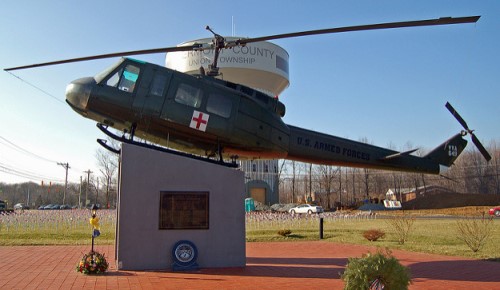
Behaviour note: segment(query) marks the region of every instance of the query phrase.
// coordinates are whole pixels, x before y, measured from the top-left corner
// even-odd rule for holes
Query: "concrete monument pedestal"
[[[245,244],[244,173],[239,170],[171,154],[165,153],[128,144],[122,144],[121,156],[116,242],[116,252],[117,266],[119,270],[169,270],[173,268],[174,262],[182,264],[182,255],[189,252],[189,243],[178,246],[177,256],[173,248],[180,241],[188,241],[195,245],[196,251],[195,264],[201,268],[228,267],[244,267],[246,262]]]

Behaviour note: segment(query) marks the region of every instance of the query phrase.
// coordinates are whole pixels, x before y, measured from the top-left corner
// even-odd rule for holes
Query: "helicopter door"
[[[150,69],[145,69],[141,71],[141,78],[140,82],[136,84],[135,95],[132,107],[133,107],[134,114],[139,118],[143,118],[143,108],[147,99],[147,96],[152,76],[152,73]]]
[[[152,79],[149,87],[149,91],[146,97],[143,108],[143,113],[151,115],[155,117],[159,116],[165,101],[165,97],[171,75],[168,71],[156,71]]]

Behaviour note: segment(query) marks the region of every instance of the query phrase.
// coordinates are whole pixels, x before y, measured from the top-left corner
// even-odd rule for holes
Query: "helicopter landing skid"
[[[113,153],[118,154],[122,153],[121,152],[121,149],[117,149],[112,147],[107,144],[107,140],[103,139],[97,139],[97,142],[106,149]]]
[[[221,159],[222,160],[214,160],[191,154],[173,150],[166,148],[154,145],[138,142],[128,138],[121,136],[116,135],[108,130],[108,126],[97,122],[96,126],[104,133],[108,136],[120,142],[134,145],[149,149],[172,154],[189,158],[210,163],[214,164],[221,165],[232,168],[237,168],[238,164],[233,160],[233,162],[225,162]],[[106,144],[105,140],[97,139],[97,142],[102,146],[113,153],[120,154],[121,150],[120,149],[116,149]]]

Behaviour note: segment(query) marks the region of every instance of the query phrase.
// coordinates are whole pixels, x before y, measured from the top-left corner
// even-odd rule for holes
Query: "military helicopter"
[[[313,131],[285,124],[282,119],[285,114],[285,105],[276,98],[244,85],[219,79],[218,57],[221,50],[257,42],[283,38],[368,30],[467,23],[476,23],[481,16],[455,18],[448,17],[436,19],[342,27],[283,34],[254,38],[244,38],[228,41],[220,35],[207,28],[214,36],[212,43],[195,43],[191,45],[115,53],[63,60],[4,69],[7,71],[121,56],[119,61],[93,77],[81,78],[70,83],[66,89],[66,101],[71,108],[82,116],[94,120],[102,131],[116,140],[163,151],[228,165],[233,164],[235,159],[286,159],[321,164],[439,174],[441,166],[450,167],[468,143],[462,137],[470,133],[474,143],[488,161],[491,157],[461,117],[450,104],[445,105],[466,129],[455,135],[421,158],[410,154],[416,150],[400,152]],[[134,55],[183,51],[202,51],[208,49],[214,50],[214,58],[206,73],[203,67],[198,75],[189,75],[162,66],[124,57]],[[122,137],[108,130],[109,126],[123,132]],[[100,144],[115,152],[120,151],[109,146],[102,140],[97,140]],[[151,143],[149,144],[134,140],[135,136]],[[224,162],[229,158],[233,159],[232,163]]]

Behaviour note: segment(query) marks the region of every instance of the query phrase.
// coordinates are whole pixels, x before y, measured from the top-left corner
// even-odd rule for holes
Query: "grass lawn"
[[[416,219],[407,241],[402,245],[398,243],[398,237],[394,229],[387,219],[364,214],[350,213],[334,213],[324,215],[324,241],[377,246],[384,248],[404,250],[485,259],[500,260],[500,219],[493,219],[490,225],[491,234],[484,247],[475,253],[462,241],[458,239],[457,219],[436,219],[432,218]],[[6,215],[0,215],[0,246],[27,245],[91,245],[91,229],[88,210],[47,211],[29,210],[22,213]],[[314,240],[319,240],[319,220],[317,216],[296,215],[267,213],[254,213],[246,215],[246,238],[248,242],[260,241],[279,242],[288,242]],[[116,210],[102,210],[97,213],[100,220],[101,236],[96,238],[96,244],[114,244],[116,221]],[[363,232],[370,229],[377,229],[386,232],[385,237],[373,242],[366,240],[363,236]],[[287,237],[279,236],[278,230],[291,229],[291,234]],[[411,210],[405,213],[411,214]]]
[[[398,237],[388,219],[350,219],[346,220],[324,219],[324,240],[329,241],[343,243],[375,246],[385,248],[447,255],[496,260],[500,259],[500,219],[494,220],[491,225],[491,235],[486,244],[482,249],[475,253],[462,241],[458,239],[457,220],[441,219],[416,219],[407,241],[402,245],[398,243]],[[309,221],[311,222],[274,224],[270,222],[253,227],[247,227],[247,241],[290,241],[319,240],[319,221]],[[373,242],[366,240],[363,236],[363,232],[371,229],[379,229],[386,233],[385,237]],[[287,237],[281,237],[277,232],[281,229],[288,229],[292,231],[291,235]]]
[[[92,230],[89,220],[89,210],[25,210],[27,211],[6,215],[0,215],[0,246],[29,245],[80,245],[91,244],[91,236]],[[110,244],[114,243],[115,235],[116,211],[112,210],[102,210],[98,212],[100,220],[101,235],[96,238],[96,243],[103,244]]]

